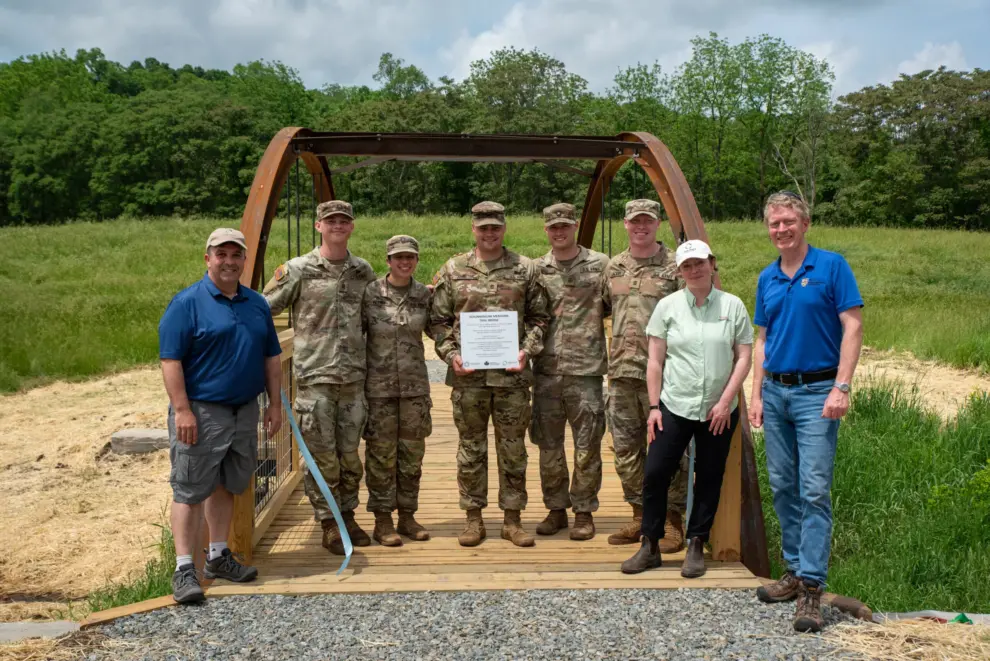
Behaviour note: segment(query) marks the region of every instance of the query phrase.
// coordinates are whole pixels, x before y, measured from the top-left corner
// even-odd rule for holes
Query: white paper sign
[[[519,343],[518,332],[518,313],[514,311],[492,311],[488,312],[460,312],[460,330],[461,358],[464,367],[470,369],[502,369],[518,366]]]

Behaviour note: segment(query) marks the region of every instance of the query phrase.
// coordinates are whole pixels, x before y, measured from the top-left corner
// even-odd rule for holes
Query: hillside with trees
[[[276,131],[288,125],[335,131],[406,131],[609,135],[628,130],[650,131],[668,145],[682,167],[705,219],[754,218],[768,193],[783,188],[799,191],[814,207],[816,220],[838,224],[990,230],[990,71],[926,71],[833,99],[831,65],[766,34],[735,44],[712,34],[694,39],[691,59],[670,73],[653,64],[636,64],[620,71],[604,94],[590,91],[586,80],[543,52],[504,48],[473,64],[465,80],[431,79],[419,68],[387,53],[381,56],[374,87],[331,84],[308,90],[295,70],[279,62],[255,61],[224,71],[186,65],[178,69],[152,58],[126,65],[108,60],[99,49],[31,55],[0,65],[0,225],[43,224],[79,220],[206,214],[239,217],[261,154]],[[536,164],[392,163],[347,173],[334,180],[339,194],[365,213],[399,210],[417,213],[462,213],[480,198],[498,199],[512,211],[535,211],[559,199],[582,201],[587,183],[582,177]],[[631,166],[621,170],[613,187],[612,204],[647,192],[645,180]]]

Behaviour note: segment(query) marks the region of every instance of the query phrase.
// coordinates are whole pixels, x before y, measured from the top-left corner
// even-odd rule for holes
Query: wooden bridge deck
[[[424,543],[405,540],[402,547],[388,548],[377,545],[355,549],[348,569],[339,576],[335,575],[342,558],[330,555],[321,545],[321,532],[300,484],[295,488],[254,549],[253,563],[259,568],[259,580],[246,585],[220,581],[209,588],[209,595],[258,594],[292,594],[450,590],[652,588],[756,588],[759,580],[740,563],[710,563],[708,573],[700,579],[685,580],[678,574],[683,553],[667,557],[662,568],[630,577],[621,573],[618,565],[635,551],[635,546],[608,546],[606,537],[629,519],[630,508],[624,501],[609,449],[603,449],[603,485],[600,495],[601,506],[595,517],[597,533],[593,541],[571,542],[565,530],[552,537],[538,537],[535,548],[518,548],[500,538],[501,514],[497,507],[498,484],[494,444],[490,438],[489,459],[489,506],[484,512],[488,538],[476,548],[460,548],[455,537],[463,526],[464,514],[459,508],[456,475],[457,433],[453,423],[447,386],[433,385],[433,434],[428,438],[417,518],[431,531],[432,539]],[[546,512],[542,503],[538,470],[538,450],[527,441],[529,453],[528,479],[529,507],[523,514],[524,525],[531,534]],[[374,516],[363,510],[367,495],[362,484],[361,507],[356,518],[370,534]]]

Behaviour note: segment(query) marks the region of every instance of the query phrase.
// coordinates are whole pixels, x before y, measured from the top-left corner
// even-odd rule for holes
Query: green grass
[[[157,322],[172,295],[203,275],[202,247],[209,232],[219,225],[239,226],[239,219],[135,220],[0,229],[0,391],[10,391],[55,378],[79,378],[154,362],[157,356]],[[856,273],[867,304],[864,314],[866,343],[876,348],[909,350],[921,357],[934,358],[962,367],[990,368],[990,234],[938,231],[813,227],[810,238],[815,245],[844,253]],[[450,255],[472,246],[468,218],[391,216],[358,219],[352,242],[353,252],[369,260],[379,273],[385,272],[384,241],[395,233],[409,233],[421,239],[422,255],[418,278],[427,281]],[[713,248],[719,256],[724,287],[744,298],[751,311],[758,272],[776,256],[760,222],[709,223],[708,228]],[[540,220],[535,217],[510,218],[506,244],[530,257],[542,254],[548,249]],[[268,276],[286,256],[285,220],[276,223],[265,265]],[[613,227],[613,253],[625,248],[625,233],[618,222]],[[300,240],[303,250],[312,245],[312,231],[306,228]]]
[[[987,589],[990,572],[990,394],[974,395],[949,425],[920,405],[917,395],[883,383],[856,391],[850,413],[840,428],[833,496],[834,528],[828,590],[858,598],[875,610],[899,612],[928,609],[962,612],[990,612],[990,594]],[[767,479],[762,434],[756,436],[762,494],[774,576],[778,578],[783,570],[779,556],[780,532]]]
[[[143,572],[126,582],[118,583],[108,582],[106,586],[91,593],[87,598],[87,604],[92,613],[167,595],[172,593],[171,580],[176,564],[176,554],[172,535],[163,510],[162,523],[156,524],[160,531],[159,541],[155,546],[155,556],[147,562]]]

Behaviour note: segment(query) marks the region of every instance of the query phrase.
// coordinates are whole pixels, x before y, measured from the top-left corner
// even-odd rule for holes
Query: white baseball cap
[[[691,259],[705,259],[714,256],[708,244],[700,240],[688,240],[681,244],[677,249],[675,255],[675,260],[678,267],[686,260]]]

